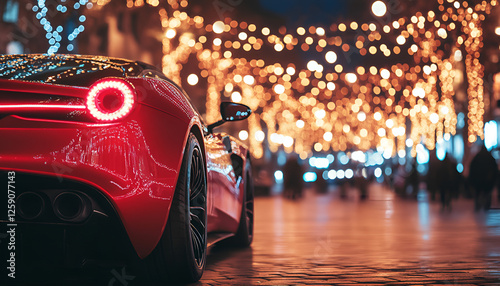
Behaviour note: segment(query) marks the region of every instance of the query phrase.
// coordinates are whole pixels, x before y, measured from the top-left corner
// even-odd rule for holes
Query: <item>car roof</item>
[[[160,70],[153,66],[142,62],[134,61],[118,58],[103,56],[56,54],[21,54],[17,55],[0,55],[0,78],[19,80],[32,81],[51,83],[85,85],[95,79],[84,80],[94,74],[100,74],[106,76],[129,77],[135,77],[140,76],[145,71],[151,70],[157,73],[162,74]],[[76,77],[80,80],[72,81]]]

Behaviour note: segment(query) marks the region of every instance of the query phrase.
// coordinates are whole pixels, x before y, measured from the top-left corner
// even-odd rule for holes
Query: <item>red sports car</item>
[[[212,132],[214,128],[224,122],[241,120],[250,116],[251,110],[245,105],[227,102],[221,104],[221,121],[206,126],[184,91],[154,67],[143,63],[107,57],[67,55],[0,55],[0,169],[2,194],[0,221],[8,242],[14,236],[15,249],[7,252],[5,261],[14,255],[14,263],[8,263],[8,274],[28,276],[32,270],[52,267],[79,268],[96,264],[138,265],[148,280],[193,282],[201,278],[206,262],[207,245],[227,237],[239,246],[250,246],[253,236],[253,191],[249,149],[230,135]]]

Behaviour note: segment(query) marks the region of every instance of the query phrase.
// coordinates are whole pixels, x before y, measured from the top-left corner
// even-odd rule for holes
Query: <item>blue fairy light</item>
[[[32,7],[32,11],[36,13],[36,17],[46,32],[47,32],[45,36],[47,39],[50,46],[47,53],[51,54],[57,52],[61,46],[62,37],[61,35],[64,30],[63,26],[57,26],[57,28],[53,28],[51,23],[47,18],[48,8],[46,5],[46,0],[36,0],[36,4]],[[79,34],[85,30],[83,23],[86,21],[86,16],[82,15],[78,16],[78,21],[83,24],[76,27],[71,34],[70,32],[67,37],[68,41],[74,41]],[[84,6],[88,9],[93,7],[92,3],[87,0],[78,0],[74,2],[73,8],[77,10]],[[67,4],[60,4],[56,6],[56,10],[62,13],[68,12]],[[73,51],[75,48],[74,44],[70,44],[66,47],[68,51]],[[60,0],[60,3],[66,3],[66,0]]]

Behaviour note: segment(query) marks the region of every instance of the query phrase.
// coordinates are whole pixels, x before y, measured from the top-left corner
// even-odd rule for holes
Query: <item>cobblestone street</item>
[[[255,238],[251,248],[243,250],[230,249],[223,246],[217,246],[211,250],[206,271],[201,281],[195,285],[214,285],[229,284],[250,285],[328,284],[343,285],[355,284],[384,285],[445,284],[452,285],[500,285],[500,210],[494,209],[487,212],[474,213],[472,201],[462,199],[453,202],[451,211],[442,211],[438,202],[430,202],[423,193],[418,201],[396,198],[393,193],[377,185],[372,185],[368,200],[360,201],[355,190],[351,190],[348,199],[342,201],[336,191],[325,194],[316,194],[310,189],[301,200],[293,201],[277,196],[257,198],[255,204],[256,209]]]

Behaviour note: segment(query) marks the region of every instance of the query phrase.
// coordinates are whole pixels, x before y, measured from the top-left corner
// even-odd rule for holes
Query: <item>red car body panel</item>
[[[236,178],[232,169],[230,156],[222,142],[223,134],[216,134],[206,138],[208,176],[207,178],[209,182],[207,191],[209,196],[208,205],[208,231],[231,232],[235,232],[238,226],[239,215],[241,211],[242,191],[242,185]]]
[[[165,80],[150,78],[125,78],[135,89],[139,103],[129,116],[117,122],[109,123],[98,123],[47,119],[17,115],[9,115],[0,119],[0,166],[4,170],[48,175],[76,180],[92,186],[101,191],[112,203],[123,224],[137,255],[141,258],[148,256],[157,245],[167,221],[187,139],[191,131],[197,134],[205,152],[208,184],[208,231],[236,232],[240,217],[244,187],[240,178],[236,178],[231,162],[230,154],[222,143],[222,134],[203,136],[204,126],[201,119],[187,99],[178,88]],[[0,95],[15,92],[26,94],[45,94],[85,98],[89,88],[9,80],[0,80]],[[231,137],[234,147],[231,152],[246,161],[247,147],[235,143],[235,139]],[[42,112],[58,112],[51,110],[43,110]]]

